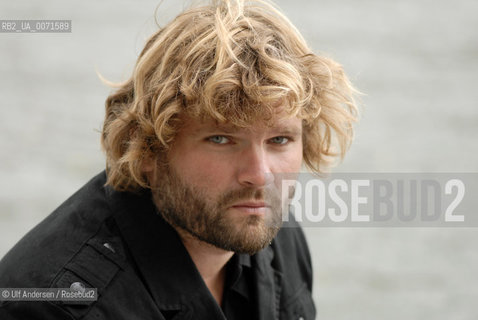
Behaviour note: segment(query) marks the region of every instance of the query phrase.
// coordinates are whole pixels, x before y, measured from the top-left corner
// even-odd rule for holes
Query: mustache
[[[242,201],[254,200],[258,201],[262,201],[270,205],[279,201],[278,193],[269,188],[240,188],[242,189],[232,190],[227,192],[221,196],[218,202],[218,207],[223,208],[228,207],[237,202]]]

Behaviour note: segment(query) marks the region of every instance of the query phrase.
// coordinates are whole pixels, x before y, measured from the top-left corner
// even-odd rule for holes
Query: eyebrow
[[[270,131],[275,132],[276,132],[281,135],[289,135],[294,136],[301,135],[302,133],[302,128],[300,127],[288,127],[278,126],[280,127],[275,127]]]
[[[212,128],[210,131],[220,131],[226,133],[235,133],[241,130],[240,129],[240,128],[236,126],[227,125],[223,125],[219,124]]]
[[[221,132],[230,134],[235,133],[239,131],[239,128],[234,126],[219,125],[215,125],[213,126],[201,127],[194,130],[192,133],[196,135],[201,134],[206,134],[218,132]]]
[[[214,126],[208,127],[204,127],[196,129],[193,133],[194,135],[214,133],[221,133],[232,134],[236,133],[242,129],[236,126],[224,125],[219,124]],[[270,128],[270,130],[273,134],[282,135],[298,136],[302,134],[302,127],[280,125]]]

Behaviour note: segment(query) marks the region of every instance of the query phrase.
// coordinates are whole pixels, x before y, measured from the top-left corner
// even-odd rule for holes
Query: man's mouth
[[[263,201],[242,201],[244,202],[240,202],[236,203],[229,208],[232,208],[241,211],[248,214],[253,214],[260,215],[265,214],[266,210],[270,208],[269,204]]]

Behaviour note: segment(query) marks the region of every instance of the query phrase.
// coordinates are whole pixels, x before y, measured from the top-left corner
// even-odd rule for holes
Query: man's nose
[[[238,168],[238,181],[241,185],[249,187],[264,187],[273,182],[273,177],[267,152],[263,147],[257,146],[250,146],[242,151],[237,160],[239,164]]]

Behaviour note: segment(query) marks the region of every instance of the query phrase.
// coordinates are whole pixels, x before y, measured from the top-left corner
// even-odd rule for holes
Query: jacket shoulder
[[[105,296],[105,290],[121,271],[128,268],[125,250],[109,205],[108,189],[104,187],[106,176],[102,173],[91,180],[21,239],[0,262],[0,288],[69,288],[75,283],[80,283],[88,291],[96,289],[97,298],[101,295]],[[83,302],[79,305],[63,301],[30,302],[26,301],[3,301],[0,305],[0,319],[80,319],[90,312],[95,304],[95,301]]]
[[[107,179],[104,172],[92,179],[23,237],[0,261],[0,287],[48,287],[57,274],[70,259],[77,253],[87,240],[97,232],[102,221],[106,219],[110,212],[105,196],[104,184]]]

